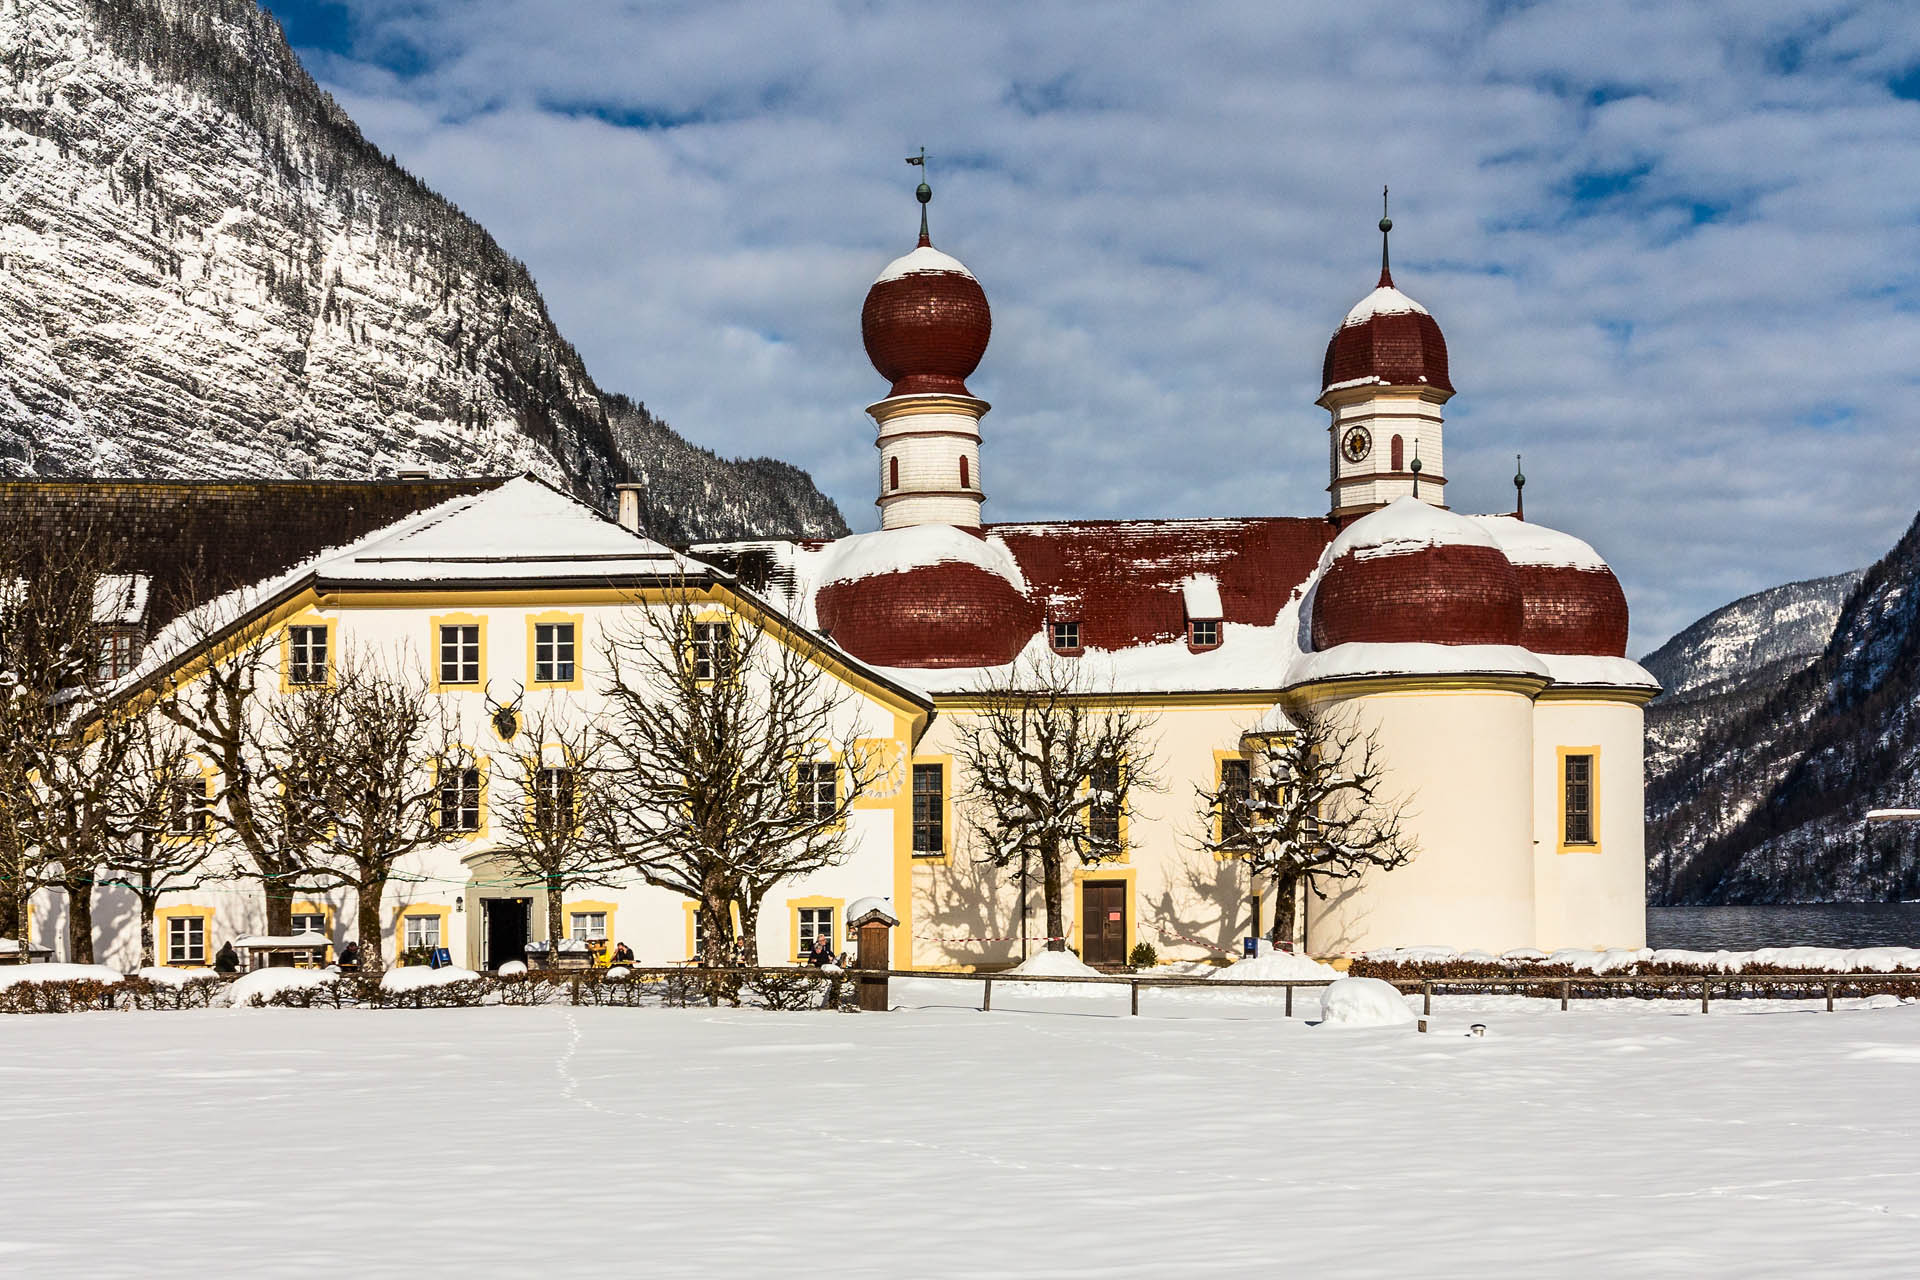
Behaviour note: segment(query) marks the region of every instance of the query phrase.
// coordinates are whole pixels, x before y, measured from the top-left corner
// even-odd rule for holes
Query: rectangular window
[[[438,948],[441,944],[440,919],[438,915],[407,915],[404,919],[404,944],[407,949],[426,948]]]
[[[448,624],[440,626],[440,684],[445,685],[475,685],[479,683],[480,659],[480,627],[476,624]]]
[[[139,634],[121,627],[103,632],[99,638],[99,678],[105,681],[116,681],[131,673],[137,663],[140,651]]]
[[[168,920],[168,964],[173,965],[204,965],[206,959],[205,942],[205,918],[198,916],[176,916]]]
[[[1593,756],[1584,754],[1564,756],[1564,843],[1568,845],[1590,845],[1595,843],[1593,809]]]
[[[576,912],[571,914],[571,939],[578,941],[604,941],[607,937],[607,917],[605,912]]]
[[[439,781],[439,822],[442,830],[453,832],[477,832],[480,828],[480,775],[477,767],[447,767],[442,770]]]
[[[575,628],[573,623],[536,623],[535,628],[535,665],[534,678],[537,683],[569,683],[574,679],[575,663]]]
[[[1072,651],[1081,649],[1080,630],[1080,622],[1075,621],[1055,621],[1050,624],[1050,644],[1055,651]]]
[[[1244,834],[1252,823],[1249,805],[1252,799],[1251,762],[1241,759],[1227,759],[1220,762],[1219,810],[1221,839],[1225,840]]]
[[[695,622],[692,628],[692,645],[695,678],[701,680],[713,680],[721,673],[728,661],[728,645],[727,624],[723,622]]]
[[[1122,776],[1118,764],[1105,764],[1095,768],[1089,780],[1092,797],[1088,811],[1088,834],[1094,845],[1110,849],[1117,848],[1120,838],[1121,815],[1123,811]]]
[[[1191,620],[1189,624],[1190,630],[1189,642],[1193,648],[1209,648],[1216,647],[1220,644],[1221,626],[1219,620]]]
[[[296,913],[291,916],[291,932],[296,935],[308,932],[327,935],[326,916],[322,913]],[[324,948],[310,951],[298,952],[293,955],[297,964],[317,965],[325,960]]]
[[[824,821],[832,818],[838,809],[837,768],[833,761],[821,762],[801,762],[796,767],[796,807],[805,818],[812,821]]]
[[[937,856],[944,853],[944,765],[936,764],[914,764],[912,772],[913,841],[912,849],[915,856]]]
[[[803,956],[813,947],[816,938],[825,937],[830,948],[836,946],[833,922],[834,909],[830,907],[798,908],[798,953]]]
[[[210,786],[206,778],[185,778],[173,785],[169,819],[169,834],[178,837],[200,837],[206,835],[209,829],[211,813]]]
[[[704,955],[705,932],[700,915],[697,909],[690,914],[693,921],[693,956],[696,960]],[[732,937],[732,926],[729,920],[729,937]]]
[[[326,626],[294,626],[289,628],[288,684],[296,686],[322,686],[327,683],[329,658]]]
[[[542,832],[552,834],[568,831],[576,822],[575,772],[568,768],[542,768],[536,772],[534,782],[534,816],[536,828]]]

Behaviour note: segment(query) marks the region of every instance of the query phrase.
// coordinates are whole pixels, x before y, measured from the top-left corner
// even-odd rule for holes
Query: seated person
[[[611,960],[611,964],[630,965],[634,963],[635,957],[630,947],[625,942],[618,942],[614,949]]]
[[[343,972],[360,969],[361,963],[361,953],[357,941],[350,941],[341,950],[338,957],[338,966]]]

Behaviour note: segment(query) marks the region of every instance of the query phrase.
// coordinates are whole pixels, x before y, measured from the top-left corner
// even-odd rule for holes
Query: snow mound
[[[1071,952],[1046,950],[1037,953],[1000,975],[1012,977],[1025,976],[1098,978],[1105,976],[1095,969],[1087,965]]]
[[[1872,1010],[1888,1009],[1900,1007],[1902,1003],[1901,998],[1890,993],[1879,993],[1870,997],[1866,1002],[1865,1008]]]
[[[1361,559],[1410,554],[1437,546],[1469,546],[1499,550],[1499,545],[1490,531],[1471,519],[1412,497],[1402,497],[1352,523],[1335,539],[1324,554],[1322,565],[1328,565],[1350,553]]]
[[[943,564],[963,564],[1000,577],[1024,594],[1028,586],[1014,557],[1002,544],[977,537],[952,526],[931,524],[852,535],[836,541],[830,549],[830,558],[819,580],[822,587],[842,582],[856,582]]]
[[[626,979],[630,977],[631,969],[625,965],[617,965],[609,968],[604,975],[605,979],[612,980]]]
[[[1266,954],[1238,961],[1212,974],[1212,980],[1219,981],[1314,980],[1326,979],[1337,980],[1342,978],[1340,972],[1307,956],[1288,952],[1271,951]]]
[[[1412,1023],[1416,1017],[1399,991],[1382,980],[1370,978],[1342,978],[1325,989],[1323,996],[1323,1015],[1319,1026],[1358,1027],[1389,1027]]]
[[[503,977],[523,975],[528,972],[528,968],[524,961],[512,960],[500,965],[496,972],[498,976]]]
[[[253,1007],[257,999],[261,1005],[282,991],[329,986],[337,981],[336,976],[323,970],[286,967],[270,967],[253,971],[237,979],[226,991],[226,1003],[233,1008]]]
[[[1636,950],[1622,949],[1593,950],[1587,949],[1561,949],[1552,953],[1546,963],[1570,968],[1576,971],[1603,974],[1632,967],[1653,958],[1654,952],[1645,948]]]
[[[62,963],[43,963],[0,968],[0,988],[23,983],[44,983],[91,980],[111,985],[121,982],[124,975],[108,966]]]
[[[476,971],[450,966],[437,969],[417,965],[391,969],[382,976],[380,987],[385,992],[401,992],[448,985],[462,981],[477,979],[480,975]]]
[[[1466,517],[1476,522],[1489,533],[1512,564],[1534,567],[1563,567],[1593,572],[1606,571],[1609,567],[1591,545],[1572,535],[1540,525],[1527,523],[1509,515],[1474,515]]]
[[[181,968],[161,966],[151,966],[139,969],[134,976],[160,985],[180,987],[197,980],[217,978],[221,976],[216,970],[209,968]]]

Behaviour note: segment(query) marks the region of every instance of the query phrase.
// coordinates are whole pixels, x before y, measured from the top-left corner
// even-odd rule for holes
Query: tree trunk
[[[730,964],[732,940],[726,904],[717,902],[710,898],[704,898],[697,908],[702,940],[700,964],[708,968],[720,968]],[[715,1006],[719,1004],[727,984],[724,979],[716,976],[708,979],[706,985],[709,1004]]]
[[[156,923],[157,898],[143,893],[140,897],[140,936],[141,966],[152,967],[157,964]]]
[[[1298,875],[1285,875],[1276,880],[1276,902],[1270,940],[1277,949],[1292,943],[1295,933],[1296,904],[1298,896]]]
[[[95,878],[90,874],[66,878],[63,883],[69,902],[68,927],[69,959],[75,964],[93,964],[95,960],[93,930],[92,893]]]
[[[268,877],[263,884],[265,916],[265,934],[273,936],[284,936],[291,933],[291,923],[293,898],[290,890],[281,889],[278,879]],[[269,965],[290,965],[293,959],[289,953],[270,953]]]
[[[383,876],[371,880],[359,888],[356,905],[357,928],[361,954],[361,972],[375,978],[379,977],[386,967],[383,959],[381,910],[387,879]],[[290,901],[287,912],[287,931],[291,928]],[[396,947],[404,946],[404,937],[396,938]]]
[[[0,938],[16,939],[25,944],[26,938],[24,900],[24,896],[13,892],[0,894]]]
[[[547,963],[550,970],[559,966],[559,945],[566,937],[563,919],[563,901],[564,879],[560,877],[549,877],[545,880],[546,914],[548,937]]]
[[[743,894],[740,903],[740,933],[736,948],[741,964],[753,967],[758,964],[757,923],[760,906],[759,899],[751,894]]]
[[[1066,951],[1063,897],[1060,875],[1061,856],[1058,841],[1050,839],[1042,843],[1038,858],[1043,885],[1043,893],[1046,915],[1047,949],[1053,951]]]

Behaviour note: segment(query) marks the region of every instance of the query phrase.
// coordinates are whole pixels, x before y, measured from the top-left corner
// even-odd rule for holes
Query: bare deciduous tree
[[[819,651],[801,637],[786,642],[749,617],[707,618],[696,613],[697,592],[683,589],[662,606],[636,610],[636,621],[607,642],[613,750],[609,757],[612,799],[604,809],[607,844],[646,882],[683,894],[696,902],[707,965],[727,963],[732,903],[738,906],[742,952],[757,955],[757,924],[762,905],[776,885],[841,861],[853,851],[847,828],[850,810],[884,773],[883,754],[849,732],[847,697],[822,670]]]
[[[503,751],[494,754],[492,819],[503,834],[494,851],[545,893],[550,964],[566,936],[563,921],[563,897],[570,888],[607,885],[609,873],[619,864],[603,838],[608,828],[609,776],[606,770],[607,739],[596,722],[587,718],[571,722],[552,706],[520,719],[519,730]]]
[[[1213,835],[1203,843],[1212,852],[1244,856],[1251,876],[1271,876],[1278,900],[1269,939],[1276,945],[1291,944],[1295,931],[1295,905],[1301,883],[1324,901],[1331,883],[1356,879],[1369,870],[1390,870],[1406,865],[1417,851],[1403,826],[1405,801],[1386,794],[1387,770],[1377,736],[1346,714],[1303,706],[1288,712],[1293,728],[1247,735],[1251,749],[1244,774],[1215,792],[1201,791],[1202,815]]]
[[[1018,865],[1036,870],[1042,884],[1048,950],[1065,950],[1064,879],[1069,862],[1093,863],[1123,855],[1132,795],[1159,787],[1152,761],[1154,721],[1103,695],[1075,660],[1050,654],[1017,662],[1003,675],[989,678],[973,693],[977,704],[956,722],[956,756],[966,775],[967,820],[980,839],[978,859],[1003,870]]]
[[[155,921],[160,900],[167,893],[195,888],[218,873],[212,861],[220,846],[206,809],[205,783],[178,732],[147,715],[130,721],[131,741],[118,770],[108,779],[107,834],[103,859],[109,876],[135,893],[140,912],[140,963],[145,967],[157,964]]]

